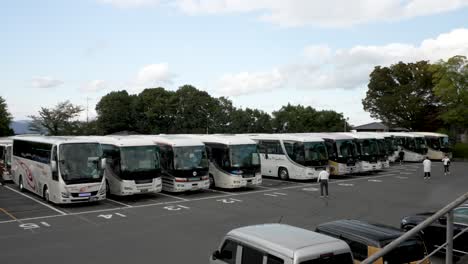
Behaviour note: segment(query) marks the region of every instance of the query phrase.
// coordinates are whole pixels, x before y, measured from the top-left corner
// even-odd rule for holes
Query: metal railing
[[[442,249],[446,244],[446,264],[453,264],[453,242],[454,238],[453,233],[453,223],[454,225],[453,209],[464,203],[464,202],[468,200],[468,192],[467,192],[428,218],[404,234],[400,237],[393,241],[376,253],[364,260],[361,264],[369,264],[373,263],[388,253],[396,248],[402,243],[408,239],[418,235],[423,229],[427,227],[434,222],[439,220],[439,218],[447,214],[446,232],[447,234],[446,239],[446,243],[438,248],[436,251]],[[461,234],[457,234],[457,236]]]

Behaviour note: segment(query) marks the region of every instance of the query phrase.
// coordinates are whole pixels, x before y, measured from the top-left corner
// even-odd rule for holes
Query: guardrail
[[[369,264],[373,263],[397,247],[406,240],[410,238],[418,235],[420,231],[421,231],[447,213],[446,234],[446,243],[438,248],[437,247],[436,252],[442,248],[446,245],[446,257],[445,264],[453,264],[453,242],[454,238],[453,233],[453,223],[454,225],[453,209],[464,203],[464,202],[468,200],[468,192],[466,193],[450,203],[430,217],[404,234],[400,237],[393,241],[376,253],[361,262],[361,264]],[[430,255],[425,257],[428,258]]]

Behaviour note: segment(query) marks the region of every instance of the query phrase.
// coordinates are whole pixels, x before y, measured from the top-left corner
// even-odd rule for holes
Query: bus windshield
[[[377,143],[375,139],[362,139],[364,140],[360,140],[361,149],[362,153],[361,154],[365,156],[374,156],[379,154],[379,149]]]
[[[258,166],[260,164],[259,160],[259,156],[256,144],[249,144],[247,145],[234,145],[230,146],[231,167],[245,168],[246,167]]]
[[[387,147],[386,143],[384,139],[377,139],[378,149],[379,147],[379,152],[381,156],[386,156],[389,152],[387,148]]]
[[[352,158],[356,156],[356,147],[353,141],[351,140],[337,140],[336,143],[338,151],[338,157],[343,158]]]
[[[102,180],[103,174],[103,170],[100,166],[100,160],[102,155],[102,151],[100,145],[96,143],[71,143],[60,145],[60,155],[59,166],[62,178],[67,184],[75,183],[98,182]]]
[[[132,172],[153,171],[160,169],[160,165],[159,152],[157,146],[136,146],[132,147],[121,147],[121,165],[122,171]]]
[[[284,144],[285,148],[290,159],[302,165],[309,166],[322,166],[328,164],[328,157],[327,150],[326,146],[324,142],[289,142],[285,141]]]
[[[177,170],[187,170],[199,168],[208,168],[208,161],[206,153],[204,146],[187,146],[185,147],[174,147],[174,168]]]

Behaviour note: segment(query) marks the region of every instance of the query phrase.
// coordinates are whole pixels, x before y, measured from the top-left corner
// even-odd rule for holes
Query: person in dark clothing
[[[398,152],[400,164],[400,166],[403,162],[405,153],[404,152],[402,148],[400,146],[399,154]]]

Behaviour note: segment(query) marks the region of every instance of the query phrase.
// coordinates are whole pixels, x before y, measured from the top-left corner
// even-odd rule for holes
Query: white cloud
[[[168,84],[172,83],[172,79],[174,76],[169,70],[169,65],[166,63],[160,63],[158,64],[153,64],[147,65],[140,69],[137,75],[136,80],[136,85],[148,85],[153,86],[159,83]]]
[[[97,0],[100,2],[105,4],[109,4],[120,8],[131,8],[148,7],[157,6],[161,3],[160,2],[159,0]]]
[[[37,77],[33,77],[31,83],[32,86],[36,88],[51,88],[59,86],[64,83],[63,81],[52,77],[46,76],[39,76]]]
[[[376,21],[389,21],[398,20],[450,11],[458,9],[468,5],[468,0],[407,0],[403,1],[389,0],[329,0],[327,1],[317,0],[210,0],[178,0],[176,5],[184,12],[192,15],[203,14],[238,13],[254,12],[260,14],[260,19],[267,21],[283,26],[294,26],[313,25],[339,27],[365,23]]]
[[[376,65],[387,66],[401,61],[408,62],[423,60],[435,61],[448,58],[457,55],[468,55],[468,29],[463,28],[439,35],[435,38],[423,40],[419,45],[415,45],[400,43],[392,43],[380,46],[357,46],[347,49],[332,50],[325,46],[311,46],[306,48],[304,52],[308,62],[300,64],[291,64],[276,68],[270,71],[254,72],[244,72],[237,74],[227,74],[221,77],[218,83],[218,92],[222,95],[235,96],[273,90],[288,87],[292,87],[300,89],[315,89],[319,90],[330,89],[354,89],[366,85],[371,72]]]
[[[108,85],[106,81],[102,80],[94,80],[89,82],[80,88],[81,91],[86,92],[95,92],[104,90],[108,88]]]

